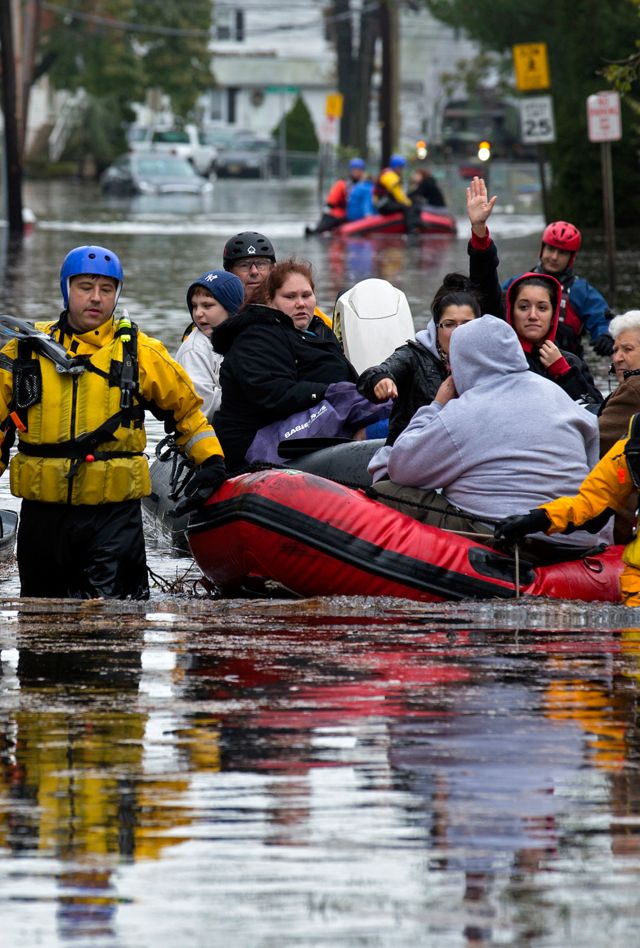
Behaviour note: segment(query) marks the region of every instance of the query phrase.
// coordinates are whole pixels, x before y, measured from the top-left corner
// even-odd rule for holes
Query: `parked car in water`
[[[182,157],[158,153],[154,151],[133,151],[118,158],[101,176],[100,183],[102,190],[107,194],[123,194],[127,195],[144,194],[154,195],[169,194],[188,194],[205,195],[213,190],[212,183],[198,174],[188,160]]]
[[[270,139],[248,136],[236,136],[230,145],[219,151],[215,167],[218,177],[227,177],[264,178],[270,175],[272,168],[272,158],[273,144]]]
[[[217,148],[212,142],[206,141],[204,136],[194,124],[187,124],[179,126],[157,125],[143,126],[134,124],[129,127],[127,134],[130,150],[151,150],[186,158],[198,173],[206,177],[214,170],[218,152]]]
[[[202,139],[205,144],[215,147],[219,153],[220,152],[233,146],[239,138],[250,138],[256,135],[249,129],[239,129],[236,125],[220,124],[218,125],[211,125],[204,127],[202,134]]]

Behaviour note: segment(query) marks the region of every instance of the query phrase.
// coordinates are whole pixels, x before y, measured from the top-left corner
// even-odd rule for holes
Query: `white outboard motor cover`
[[[415,339],[415,329],[410,308],[405,294],[386,280],[371,278],[359,282],[340,296],[336,302],[333,319],[333,330],[342,343],[345,354],[359,373],[369,367],[380,363],[409,339]]]

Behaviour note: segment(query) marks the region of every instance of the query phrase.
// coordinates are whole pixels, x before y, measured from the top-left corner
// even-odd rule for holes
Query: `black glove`
[[[520,539],[530,534],[542,531],[546,532],[552,522],[545,510],[537,508],[524,515],[513,515],[506,518],[495,526],[494,533],[495,540],[501,545],[510,547]]]
[[[614,343],[613,337],[608,333],[604,333],[598,337],[593,343],[593,349],[596,354],[603,357],[612,355],[613,351]]]
[[[174,517],[179,517],[202,506],[207,499],[224,483],[228,476],[223,458],[218,454],[209,458],[196,468],[193,475],[187,483],[184,489],[185,496],[169,514]]]

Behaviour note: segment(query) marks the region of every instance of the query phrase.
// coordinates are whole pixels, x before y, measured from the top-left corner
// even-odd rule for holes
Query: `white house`
[[[302,95],[321,138],[335,138],[335,129],[326,118],[327,94],[336,91],[335,52],[326,35],[326,17],[331,15],[331,5],[300,0],[273,0],[266,4],[260,0],[216,0],[210,49],[216,85],[200,99],[203,124],[222,123],[251,130],[260,135],[269,136],[298,94]],[[413,11],[402,8],[400,13],[399,30],[400,107],[400,147],[409,148],[419,137],[437,141],[444,102],[440,77],[443,72],[453,72],[458,60],[475,54],[477,47],[455,31],[436,20],[425,8]],[[64,93],[52,93],[45,77],[33,90],[29,113],[28,148],[45,127],[51,129],[58,119],[58,134],[64,138]],[[375,97],[380,68],[375,72],[370,134],[370,145],[375,149],[379,142]],[[143,121],[167,107],[160,97],[150,93],[147,107],[139,110]]]

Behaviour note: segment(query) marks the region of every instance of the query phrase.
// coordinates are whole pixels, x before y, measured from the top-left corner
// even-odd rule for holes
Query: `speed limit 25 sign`
[[[536,144],[551,143],[555,141],[555,128],[552,97],[548,95],[520,99],[521,134],[522,144]]]

